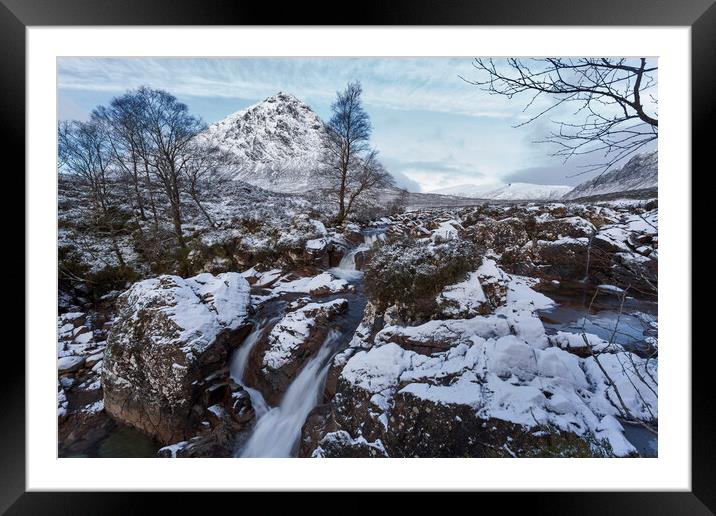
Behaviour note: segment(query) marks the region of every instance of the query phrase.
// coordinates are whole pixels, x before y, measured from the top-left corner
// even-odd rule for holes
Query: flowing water
[[[241,451],[239,457],[286,457],[295,456],[303,425],[308,415],[317,403],[322,390],[334,348],[339,336],[339,332],[331,332],[319,351],[304,367],[288,388],[279,406],[271,409],[258,420],[250,437]]]
[[[348,252],[341,260],[338,267],[330,269],[331,273],[338,277],[349,280],[354,280],[360,278],[363,274],[357,269],[356,256],[359,253],[369,251],[377,242],[386,240],[386,228],[375,228],[363,231],[363,242],[359,245]]]
[[[230,375],[235,382],[243,386],[249,395],[257,419],[270,410],[270,406],[266,402],[262,394],[258,390],[246,385],[243,380],[245,372],[251,352],[254,348],[265,329],[278,321],[280,317],[275,316],[270,318],[267,317],[258,321],[253,330],[246,338],[242,344],[234,353],[231,359],[230,366]]]
[[[259,320],[252,332],[234,354],[231,361],[231,377],[245,388],[249,394],[256,413],[255,423],[246,435],[241,436],[237,444],[236,457],[291,457],[297,454],[302,427],[309,413],[319,403],[332,357],[347,346],[362,317],[366,302],[362,286],[362,272],[356,269],[355,254],[371,249],[376,242],[385,239],[385,228],[364,231],[364,242],[344,255],[338,267],[330,269],[331,273],[350,282],[355,288],[355,293],[342,293],[322,298],[321,302],[344,297],[349,301],[348,311],[335,322],[318,353],[308,361],[287,389],[278,406],[270,408],[259,391],[244,384],[243,379],[251,353],[265,330],[277,322],[284,313],[287,302],[269,303],[262,308],[262,313],[270,314]]]

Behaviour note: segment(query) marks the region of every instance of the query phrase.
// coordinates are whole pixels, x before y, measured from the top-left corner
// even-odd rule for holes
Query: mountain
[[[621,168],[604,174],[594,179],[581,183],[563,197],[565,199],[573,199],[649,189],[655,189],[658,185],[658,155],[656,151],[646,154],[640,154],[633,157]]]
[[[208,127],[206,137],[235,155],[239,163],[239,167],[232,167],[230,178],[243,181],[273,191],[291,193],[313,190],[320,181],[317,170],[323,147],[322,138],[325,130],[323,121],[304,103],[290,94],[280,92],[252,106],[232,114]]]
[[[543,185],[527,183],[510,183],[508,184],[474,185],[461,185],[434,190],[432,193],[482,199],[503,200],[553,200],[562,198],[565,194],[571,190],[571,187],[562,185]]]

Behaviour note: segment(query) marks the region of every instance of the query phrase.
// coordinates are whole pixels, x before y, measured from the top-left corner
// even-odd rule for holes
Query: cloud
[[[179,58],[59,58],[58,63],[58,88],[67,90],[121,92],[144,85],[168,90],[177,95],[205,97],[251,98],[262,99],[282,89],[307,100],[330,102],[337,91],[350,81],[360,79],[364,86],[364,99],[367,104],[388,109],[431,111],[485,117],[508,116],[513,111],[505,99],[488,95],[458,77],[459,73],[468,74],[472,71],[471,58]]]
[[[305,102],[322,118],[328,119],[335,93],[352,80],[361,80],[363,87],[363,99],[374,127],[371,143],[381,152],[381,158],[399,185],[413,191],[426,191],[463,184],[475,185],[515,181],[543,184],[578,184],[590,175],[571,177],[585,170],[579,166],[597,162],[602,157],[593,155],[570,160],[566,165],[550,155],[554,148],[534,142],[544,139],[554,128],[550,119],[570,120],[574,115],[572,107],[561,107],[522,127],[513,127],[551,102],[550,98],[540,98],[525,112],[526,99],[516,97],[512,100],[485,92],[461,79],[477,76],[470,58],[91,58],[58,58],[59,114],[61,118],[80,118],[98,104],[105,103],[113,96],[144,85],[169,91],[188,104],[191,110],[210,123],[282,90],[292,93]]]
[[[402,188],[410,192],[421,192],[422,190],[421,184],[411,179],[407,176],[398,170],[393,169],[388,172],[394,177],[397,188]]]

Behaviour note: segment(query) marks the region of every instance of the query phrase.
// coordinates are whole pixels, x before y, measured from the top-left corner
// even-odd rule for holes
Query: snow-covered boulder
[[[436,299],[436,301],[440,315],[446,318],[468,318],[473,317],[479,314],[485,314],[491,311],[491,307],[479,281],[477,272],[471,272],[464,281],[445,287]]]
[[[314,296],[321,296],[354,290],[353,288],[346,280],[338,278],[328,272],[323,272],[315,276],[302,277],[294,280],[286,281],[281,281],[274,286],[272,290],[276,293],[295,293],[310,294]]]
[[[559,218],[555,219],[551,218],[547,218],[541,219],[537,222],[536,235],[538,239],[547,240],[556,240],[562,237],[570,237],[574,238],[589,237],[596,232],[596,227],[590,221],[578,216],[570,216],[572,217]]]
[[[351,456],[376,450],[377,443],[390,457],[533,456],[624,456],[636,454],[636,449],[627,440],[618,417],[653,423],[658,419],[656,394],[657,360],[647,360],[589,334],[581,335],[562,332],[548,336],[536,312],[554,305],[550,299],[532,288],[538,282],[529,278],[505,274],[491,260],[484,261],[483,275],[500,284],[500,304],[492,313],[465,319],[432,320],[417,326],[386,326],[372,338],[362,325],[347,350],[335,358],[331,369],[336,385],[325,393],[331,404],[314,412],[303,427],[302,456]]]
[[[294,378],[302,368],[306,361],[316,354],[323,344],[335,319],[348,308],[347,299],[336,299],[323,303],[311,302],[288,313],[272,327],[268,333],[261,339],[252,352],[250,359],[250,366],[247,371],[247,382],[260,390],[268,402],[273,404],[277,403]]]
[[[139,429],[166,443],[176,442],[189,436],[203,414],[201,398],[209,376],[225,367],[228,351],[240,343],[250,328],[247,317],[250,300],[250,286],[239,273],[224,273],[216,276],[206,273],[187,279],[166,275],[136,283],[117,299],[117,317],[110,332],[103,362],[102,379],[106,411],[115,418]]]
[[[61,374],[71,373],[77,371],[83,366],[85,362],[85,358],[81,356],[64,356],[59,358],[57,364],[58,368],[58,372]]]

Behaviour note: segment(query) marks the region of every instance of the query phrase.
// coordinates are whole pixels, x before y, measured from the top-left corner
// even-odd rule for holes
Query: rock
[[[541,275],[545,277],[553,277],[562,280],[581,280],[586,276],[589,247],[589,242],[587,238],[564,238],[556,241],[538,241],[536,250],[537,260],[540,266],[539,270]]]
[[[348,352],[340,353],[331,368],[337,379],[325,396],[327,405],[313,411],[302,431],[301,456],[370,456],[379,445],[389,457],[630,456],[636,453],[617,420],[621,410],[613,395],[615,385],[632,416],[648,423],[657,417],[656,386],[648,383],[657,373],[657,364],[617,347],[607,347],[607,343],[593,335],[586,335],[592,350],[598,354],[598,361],[578,345],[582,335],[561,332],[548,337],[536,311],[552,305],[549,299],[532,289],[533,280],[505,275],[491,263],[484,264],[487,276],[505,285],[504,303],[493,314],[465,319],[433,320],[418,326],[385,326],[369,343],[369,331],[361,324]]]
[[[80,326],[85,324],[86,318],[86,314],[83,312],[69,312],[60,315],[59,317],[62,322],[71,324],[76,327],[76,326]]]
[[[337,278],[327,271],[314,276],[300,277],[291,281],[282,281],[275,285],[273,289],[274,293],[301,293],[310,294],[314,296],[320,296],[349,291],[353,291],[354,287],[344,279]]]
[[[509,246],[520,246],[525,244],[530,239],[526,231],[524,222],[516,217],[510,218],[497,221],[488,219],[477,223],[467,228],[465,236],[476,244],[487,249],[492,249],[497,252],[502,252]]]
[[[509,279],[505,273],[497,267],[495,261],[490,259],[483,259],[482,265],[477,270],[475,274],[480,284],[484,295],[494,309],[495,308],[504,305],[506,301],[507,289],[507,283]]]
[[[478,279],[478,274],[476,271],[468,274],[467,279],[459,283],[447,286],[443,290],[436,298],[437,307],[437,311],[441,318],[469,318],[474,317],[480,314],[486,314],[492,311],[492,307],[487,298]]]
[[[229,351],[244,339],[250,328],[246,315],[250,301],[249,283],[237,273],[226,273],[215,276],[206,273],[185,279],[175,276],[162,276],[136,283],[117,299],[117,317],[108,338],[102,370],[102,378],[106,410],[111,416],[152,436],[164,444],[186,439],[194,433],[206,407],[201,405],[207,377],[225,367]]]
[[[328,250],[328,267],[338,267],[342,259],[346,253],[346,248],[336,245],[331,245]]]
[[[98,441],[104,438],[115,428],[116,424],[112,419],[108,417],[105,411],[99,408],[100,401],[85,408],[68,412],[66,416],[60,419],[58,423],[58,436],[60,457],[76,453],[86,453],[94,447]]]
[[[104,356],[104,352],[100,352],[89,356],[85,359],[85,365],[88,367],[92,367],[96,364],[102,361],[102,360]]]
[[[73,339],[79,342],[80,342],[79,337],[88,333],[90,333],[90,338],[91,336],[91,331],[88,327],[84,326],[80,326],[75,328],[72,335]]]
[[[317,446],[312,453],[312,457],[317,458],[331,458],[335,457],[346,458],[374,458],[378,457],[387,458],[388,455],[381,441],[369,442],[364,437],[353,438],[347,431],[338,431],[328,433],[319,441]]]
[[[370,256],[370,249],[364,250],[359,250],[354,253],[355,268],[360,271],[364,269],[366,264],[369,260]]]
[[[65,356],[59,358],[57,363],[58,369],[58,374],[65,374],[72,373],[77,371],[83,367],[85,363],[85,357],[77,356]]]
[[[554,219],[544,219],[537,221],[536,226],[535,237],[540,240],[548,240],[553,241],[565,237],[575,238],[590,237],[596,233],[596,227],[589,221],[577,216]]]
[[[269,403],[276,404],[305,363],[309,359],[320,349],[336,317],[347,309],[348,301],[344,299],[337,299],[324,303],[309,303],[293,311],[289,312],[262,337],[252,352],[246,378],[249,384],[260,390]]]
[[[348,224],[343,233],[344,238],[352,245],[355,246],[360,245],[363,241],[363,236],[361,232],[360,227],[354,224]]]

